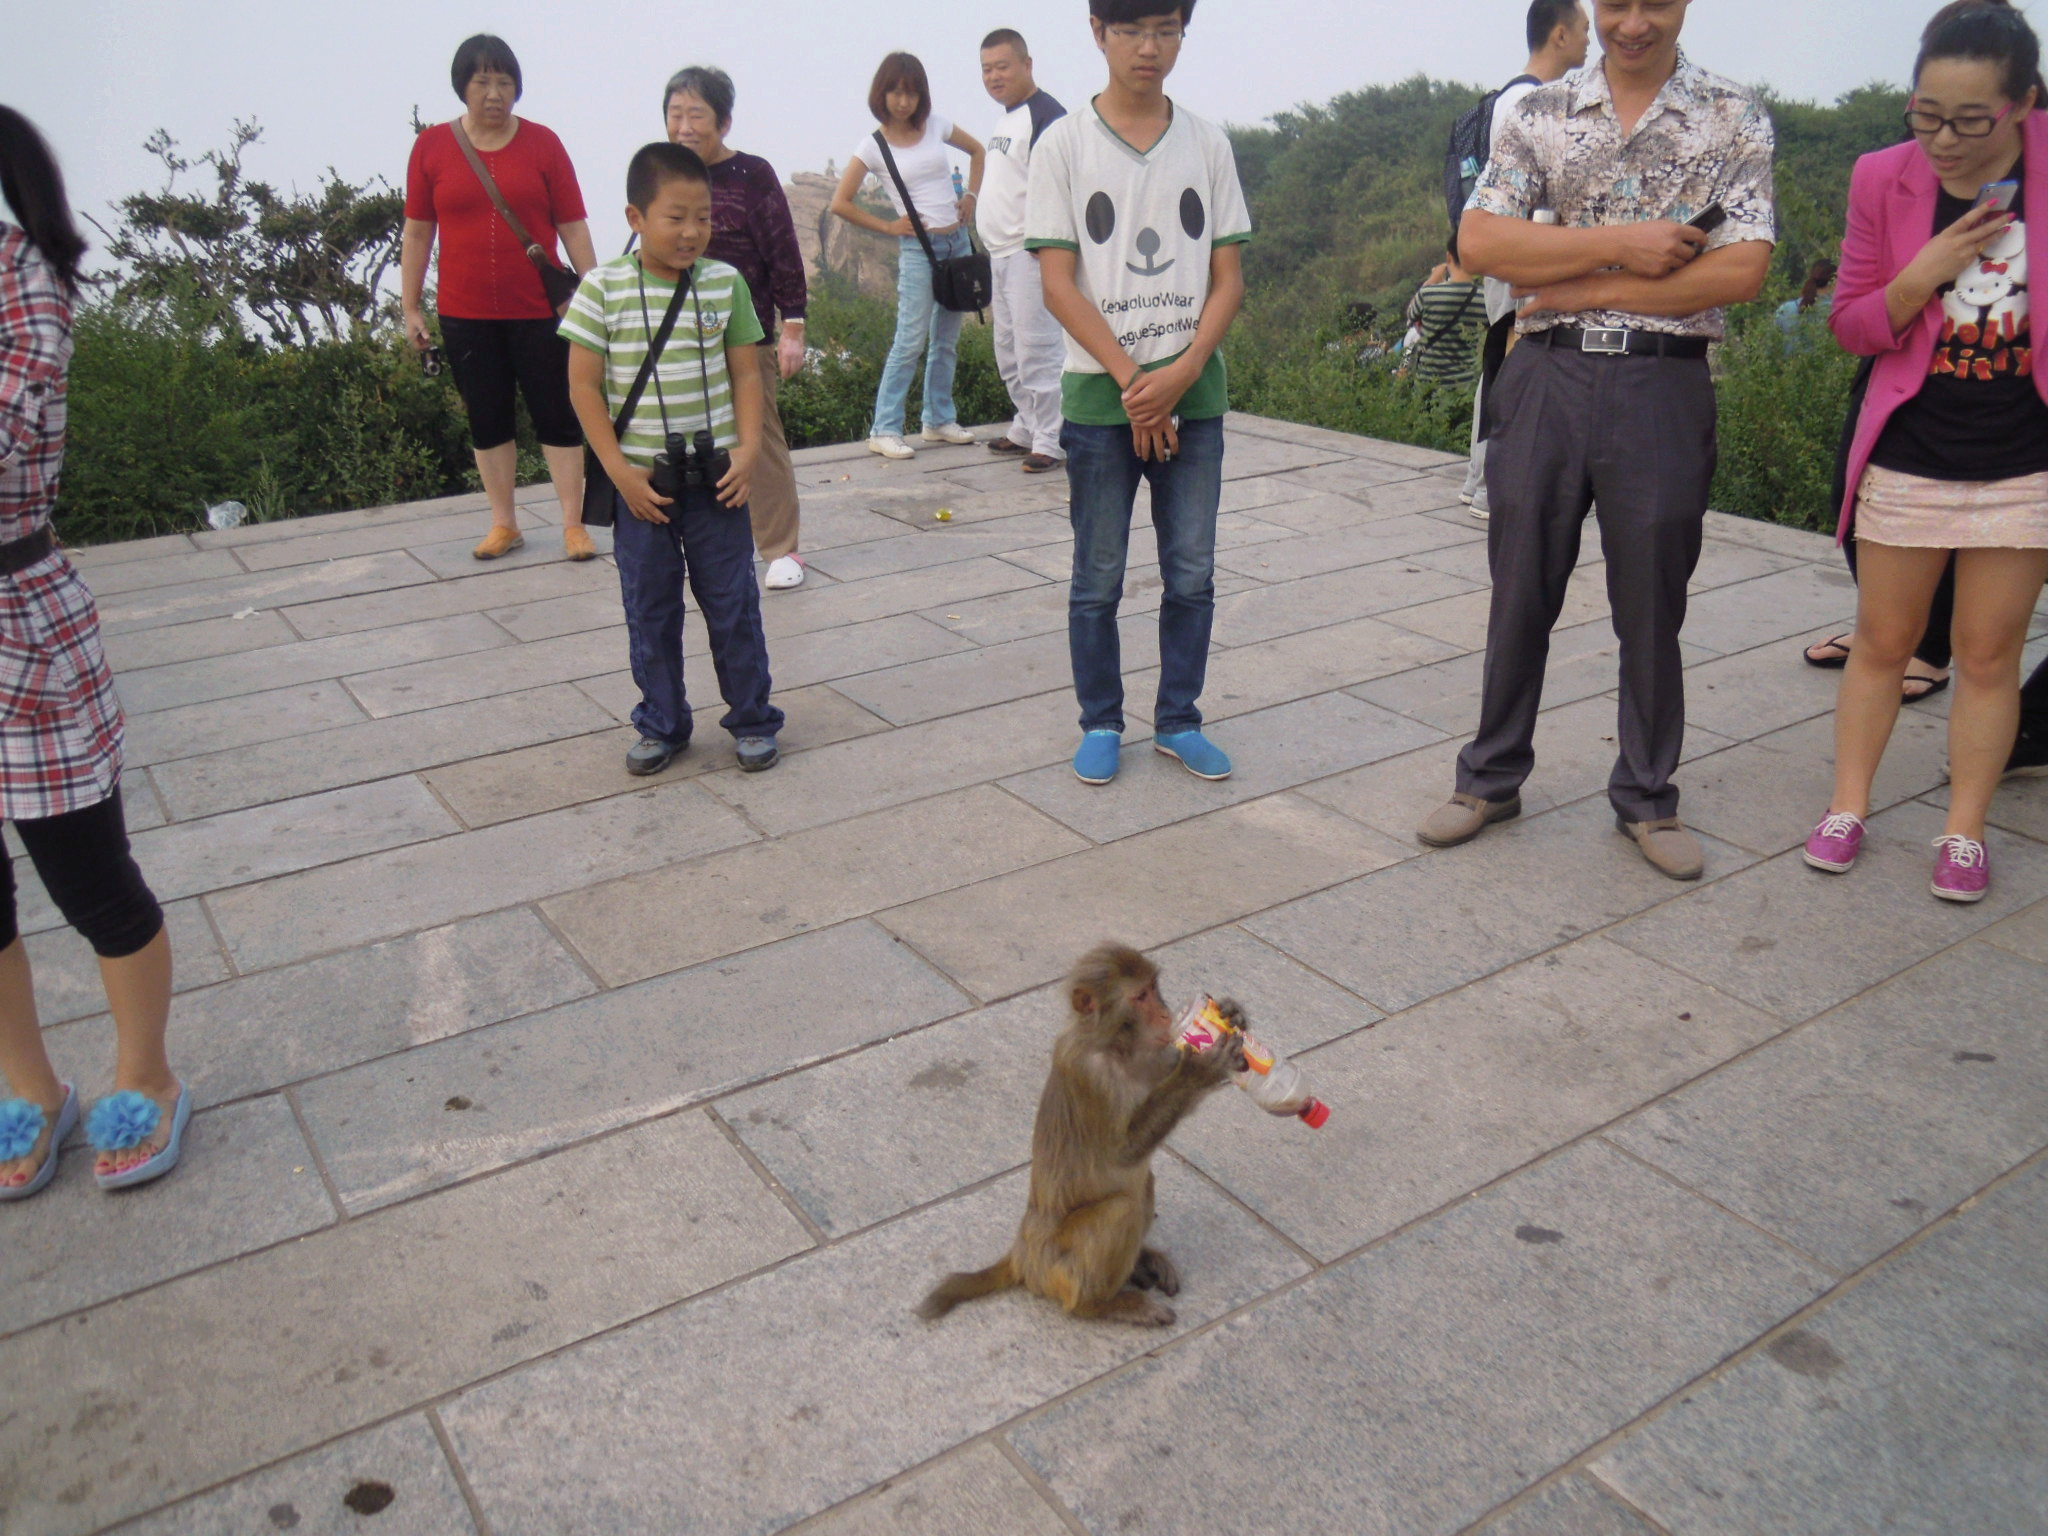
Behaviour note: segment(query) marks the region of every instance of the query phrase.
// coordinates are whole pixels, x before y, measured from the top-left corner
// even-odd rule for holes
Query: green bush
[[[1777,327],[1772,305],[1763,302],[1731,313],[1728,339],[1717,356],[1720,460],[1711,503],[1719,511],[1832,533],[1838,517],[1831,493],[1834,464],[1857,360],[1836,345],[1819,310],[1807,312],[1791,338]]]
[[[1395,374],[1388,360],[1360,360],[1358,340],[1344,338],[1332,327],[1289,341],[1269,334],[1263,342],[1259,339],[1260,317],[1253,313],[1242,331],[1234,332],[1225,345],[1232,408],[1252,414],[1459,453],[1469,449],[1473,391],[1437,389]]]

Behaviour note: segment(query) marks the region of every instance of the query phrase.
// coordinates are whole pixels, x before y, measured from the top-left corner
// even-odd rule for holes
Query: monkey
[[[1057,1039],[1034,1125],[1028,1205],[1010,1252],[987,1269],[948,1275],[917,1308],[928,1322],[943,1316],[960,1302],[1019,1286],[1056,1302],[1072,1315],[1156,1328],[1173,1324],[1175,1312],[1145,1292],[1179,1293],[1179,1274],[1165,1254],[1145,1243],[1154,1215],[1153,1153],[1183,1117],[1245,1066],[1242,1043],[1235,1034],[1205,1053],[1181,1049],[1175,1039],[1173,1017],[1159,996],[1157,966],[1130,947],[1105,943],[1082,957],[1066,980],[1067,1024]],[[1219,1005],[1235,1027],[1244,1028],[1244,1011],[1228,999]]]

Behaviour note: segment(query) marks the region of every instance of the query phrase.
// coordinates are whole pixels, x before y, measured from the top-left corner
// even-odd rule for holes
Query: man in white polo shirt
[[[984,88],[1006,111],[989,139],[987,165],[976,213],[976,229],[991,257],[994,274],[994,348],[999,370],[1016,412],[1010,430],[989,445],[993,453],[1019,457],[1024,473],[1044,473],[1062,463],[1060,393],[1064,338],[1059,325],[1046,309],[1038,261],[1024,246],[1031,154],[1046,129],[1066,114],[1063,105],[1037,87],[1025,39],[1007,27],[991,32],[980,47]]]

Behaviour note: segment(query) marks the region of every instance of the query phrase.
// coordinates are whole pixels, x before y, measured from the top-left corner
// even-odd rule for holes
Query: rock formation
[[[826,174],[807,172],[793,174],[785,188],[799,243],[808,270],[814,277],[827,270],[852,280],[862,294],[890,301],[897,291],[897,241],[852,225],[831,215],[829,207],[839,177],[830,167]],[[880,198],[876,182],[871,177],[861,199],[886,215],[886,201]]]

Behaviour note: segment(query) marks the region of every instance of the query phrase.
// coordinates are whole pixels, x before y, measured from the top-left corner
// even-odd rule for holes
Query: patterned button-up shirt
[[[1768,114],[1749,90],[1690,64],[1681,50],[1675,71],[1631,133],[1623,134],[1602,62],[1595,61],[1522,98],[1497,134],[1493,154],[1467,206],[1504,217],[1528,219],[1539,209],[1554,209],[1563,227],[1601,227],[1668,219],[1686,223],[1718,202],[1727,218],[1709,238],[1709,251],[1740,242],[1776,242],[1773,170],[1774,134]],[[1524,332],[1558,327],[1620,327],[1718,339],[1724,334],[1723,311],[1718,308],[1683,317],[1653,317],[1610,311],[1540,314],[1517,325]]]
[[[122,754],[122,716],[102,648],[94,600],[64,553],[55,550],[21,571],[0,575],[0,815],[9,820],[41,819],[86,808],[107,799],[119,784]],[[71,352],[71,300],[51,268],[21,230],[0,221],[0,539],[11,543],[47,526],[56,495],[66,431],[66,371]]]

